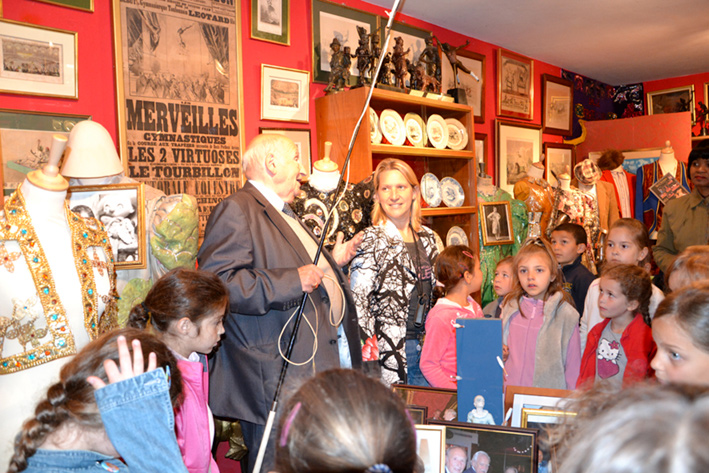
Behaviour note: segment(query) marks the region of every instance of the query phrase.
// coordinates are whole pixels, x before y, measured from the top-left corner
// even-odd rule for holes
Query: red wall
[[[705,73],[646,82],[643,84],[645,93],[685,86],[694,85],[695,98],[694,102],[696,107],[700,101],[709,106],[707,102],[709,98],[705,96],[704,84],[709,82],[709,72]],[[698,136],[700,132],[699,126],[697,125],[692,128],[692,132]],[[647,108],[647,98],[645,103]]]

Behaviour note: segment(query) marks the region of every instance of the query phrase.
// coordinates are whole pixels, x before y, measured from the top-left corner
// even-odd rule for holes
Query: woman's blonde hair
[[[395,158],[387,158],[380,163],[377,167],[374,174],[373,181],[375,196],[379,188],[381,176],[384,172],[395,170],[401,173],[414,190],[415,198],[412,204],[411,211],[411,224],[415,232],[421,231],[421,208],[419,199],[420,195],[420,186],[413,169],[405,162]],[[382,209],[379,201],[375,197],[372,213],[372,225],[378,225],[387,220],[386,215]]]
[[[665,288],[666,292],[670,292],[670,277],[675,274],[675,281],[680,285],[673,290],[678,290],[694,282],[709,280],[709,246],[705,245],[696,245],[688,247],[674,259],[665,276]]]

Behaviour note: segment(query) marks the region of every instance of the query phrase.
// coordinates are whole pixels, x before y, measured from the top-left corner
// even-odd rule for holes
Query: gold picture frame
[[[523,407],[521,413],[522,417],[521,424],[521,428],[538,428],[537,425],[545,424],[554,425],[560,423],[560,418],[569,417],[575,417],[577,413],[556,409],[539,409]]]
[[[506,245],[514,243],[513,236],[514,232],[512,224],[511,211],[511,207],[509,201],[499,201],[497,202],[483,202],[479,203],[479,223],[482,229],[483,243],[484,246]]]

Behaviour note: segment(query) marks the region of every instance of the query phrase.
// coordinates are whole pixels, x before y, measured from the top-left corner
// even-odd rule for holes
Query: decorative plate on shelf
[[[369,107],[369,115],[370,133],[370,137],[371,143],[376,144],[380,144],[382,140],[382,134],[379,128],[379,118],[375,110],[371,107]]]
[[[381,112],[379,120],[380,127],[382,134],[390,144],[397,146],[402,146],[406,139],[406,133],[404,123],[399,113],[392,109],[386,109]]]
[[[445,177],[440,181],[441,185],[441,189],[442,201],[449,207],[459,207],[463,204],[465,195],[462,187],[458,181],[451,177]]]
[[[457,226],[452,226],[448,232],[446,238],[446,246],[455,245],[462,245],[469,246],[468,238],[465,232],[462,228]]]
[[[425,173],[421,179],[421,191],[424,200],[429,207],[438,207],[441,203],[442,198],[440,181],[438,179],[433,173]]]
[[[448,141],[448,128],[444,119],[439,114],[434,114],[429,117],[427,123],[427,131],[429,140],[433,147],[437,149],[445,149]]]
[[[463,150],[467,145],[469,140],[467,131],[461,122],[453,118],[447,118],[445,121],[447,125],[448,135],[448,147],[454,150]]]
[[[414,147],[423,147],[426,145],[427,141],[426,127],[421,117],[415,113],[407,113],[404,118],[404,122],[406,131],[406,135],[408,139]]]

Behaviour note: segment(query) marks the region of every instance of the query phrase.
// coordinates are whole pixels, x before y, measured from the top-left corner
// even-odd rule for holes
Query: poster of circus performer
[[[114,33],[118,47],[116,52],[118,89],[119,139],[126,175],[167,194],[192,194],[198,201],[201,235],[213,206],[238,189],[243,181],[240,164],[243,145],[243,92],[241,68],[239,2],[228,0],[218,2],[154,0],[149,5],[139,0],[114,0]]]
[[[28,173],[42,167],[47,163],[53,135],[57,134],[68,137],[70,131],[77,122],[91,118],[90,116],[49,114],[34,112],[7,110],[0,109],[0,156],[2,160],[2,167],[0,171],[5,195],[9,195],[25,178]]]

